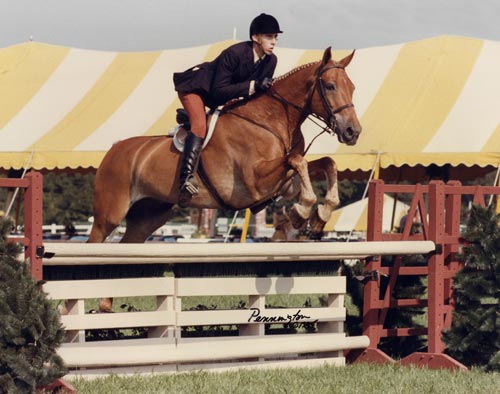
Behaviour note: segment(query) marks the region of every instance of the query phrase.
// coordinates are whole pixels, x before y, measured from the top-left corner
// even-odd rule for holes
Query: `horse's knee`
[[[325,205],[327,205],[329,209],[333,211],[340,203],[340,200],[338,190],[338,185],[336,182],[330,190],[329,190],[325,196]]]

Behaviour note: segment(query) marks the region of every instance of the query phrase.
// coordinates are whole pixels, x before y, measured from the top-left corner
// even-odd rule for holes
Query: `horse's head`
[[[349,145],[355,144],[362,129],[361,125],[357,117],[352,100],[353,93],[355,88],[348,76],[345,69],[351,61],[354,55],[354,51],[349,55],[338,62],[332,59],[331,47],[325,50],[322,61],[316,71],[313,90],[311,98],[310,111],[320,117],[327,125],[330,130],[337,134],[339,142]]]

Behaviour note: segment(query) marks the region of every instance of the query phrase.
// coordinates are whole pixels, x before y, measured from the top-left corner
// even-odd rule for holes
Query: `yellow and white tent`
[[[338,209],[334,211],[330,219],[325,226],[324,232],[347,232],[354,231],[367,232],[368,204],[368,198],[363,199]],[[382,231],[389,232],[399,225],[400,219],[408,212],[409,206],[401,201],[397,201],[392,197],[388,195],[384,195],[384,197]]]
[[[97,168],[106,151],[118,140],[137,135],[163,134],[175,124],[175,109],[180,106],[172,82],[172,73],[213,58],[233,40],[200,47],[149,52],[108,52],[78,49],[31,42],[0,49],[0,168],[64,169]],[[496,42],[462,37],[441,36],[435,38],[396,45],[359,49],[348,71],[356,87],[354,102],[364,130],[356,147],[341,146],[334,138],[324,135],[318,138],[309,152],[310,159],[331,154],[341,171],[370,171],[377,159],[381,168],[437,164],[498,167],[500,159],[500,42]],[[309,50],[278,48],[276,52],[279,60],[276,75],[280,75],[301,64],[321,59],[323,50]],[[306,122],[304,129],[306,139],[311,140],[319,130],[316,126]],[[334,57],[340,59],[351,51],[334,51]]]

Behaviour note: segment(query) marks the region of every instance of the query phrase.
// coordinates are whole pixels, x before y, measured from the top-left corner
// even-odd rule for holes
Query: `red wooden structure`
[[[25,178],[0,178],[0,187],[19,188],[24,191],[24,235],[19,237],[13,237],[8,239],[13,242],[18,242],[24,245],[25,249],[25,258],[29,259],[32,276],[37,280],[41,280],[43,275],[42,265],[43,233],[42,235],[43,215],[43,178],[41,174],[36,172],[32,172],[27,174]]]
[[[466,370],[465,366],[443,353],[445,349],[441,336],[442,330],[451,327],[453,306],[452,289],[452,279],[461,266],[455,257],[460,247],[460,221],[462,198],[466,196],[475,204],[486,205],[485,196],[500,194],[500,187],[463,186],[457,181],[451,181],[446,184],[440,181],[433,181],[426,185],[402,185],[386,184],[379,179],[370,183],[369,189],[368,227],[367,241],[404,240],[432,240],[436,245],[436,251],[427,257],[427,266],[401,266],[403,256],[396,256],[391,267],[383,266],[381,259],[375,256],[366,263],[366,273],[370,279],[365,285],[364,292],[363,334],[370,337],[370,347],[357,356],[357,361],[383,362],[395,362],[378,348],[381,339],[387,337],[398,337],[416,335],[427,335],[428,343],[427,352],[419,352],[411,354],[400,361],[402,365],[411,364],[433,368],[444,368]],[[396,195],[410,194],[412,198],[406,222],[400,233],[382,233],[383,197],[385,193]],[[427,307],[428,325],[424,328],[386,328],[384,324],[390,308],[403,308],[405,307]],[[393,299],[392,294],[398,277],[405,275],[418,275],[427,276],[428,299]],[[380,276],[387,276],[388,282],[385,292],[381,295]],[[411,230],[413,221],[421,223],[421,231],[412,235]]]

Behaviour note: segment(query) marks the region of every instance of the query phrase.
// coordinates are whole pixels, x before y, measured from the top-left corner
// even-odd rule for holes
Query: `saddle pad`
[[[185,140],[187,136],[187,132],[182,125],[177,125],[171,129],[167,131],[167,136],[173,137],[173,141],[174,145],[178,151],[183,152]],[[202,148],[203,149],[205,148],[212,136],[221,110],[217,108],[212,115],[210,119],[208,127],[208,131],[203,143]]]

